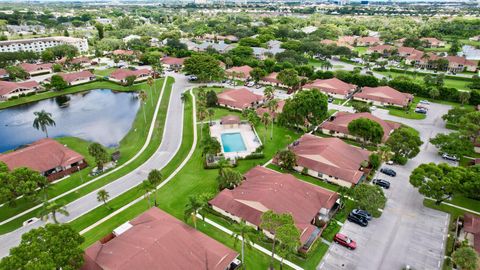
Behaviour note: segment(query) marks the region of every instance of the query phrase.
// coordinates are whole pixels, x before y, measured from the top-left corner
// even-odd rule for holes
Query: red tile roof
[[[129,222],[132,227],[105,243],[97,242],[86,249],[83,270],[97,270],[101,269],[110,270],[153,269],[202,269],[225,270],[238,255],[238,253],[155,207],[148,210],[133,220]]]
[[[356,36],[343,36],[339,37],[338,41],[339,43],[343,43],[347,44],[352,45],[354,44],[358,37]]]
[[[367,36],[369,37],[360,37],[355,40],[359,43],[369,43],[371,44],[376,43],[380,43],[380,39],[377,37],[373,37]]]
[[[433,45],[437,45],[443,41],[436,39],[438,38],[429,37],[425,37],[420,39],[422,41],[426,41],[430,44]]]
[[[113,51],[113,55],[134,55],[135,52],[131,50],[123,50],[117,49],[119,50],[115,50]]]
[[[330,93],[334,94],[345,95],[345,96],[351,93],[355,90],[357,86],[353,84],[346,83],[336,78],[333,78],[329,79],[325,79],[323,80],[319,79],[315,80],[312,82],[303,86],[304,89],[318,89],[324,92]]]
[[[226,70],[225,73],[231,76],[235,71],[236,76],[238,77],[245,78],[249,78],[250,76],[250,71],[254,69],[247,65],[243,65],[245,66],[238,66],[232,67]]]
[[[165,57],[164,56],[161,60],[162,63],[168,65],[179,65],[179,66],[184,64],[184,61],[188,58],[184,57],[186,58],[167,57],[169,56]]]
[[[398,53],[403,56],[410,55],[418,54],[423,55],[423,52],[415,49],[416,48],[408,47],[403,47],[403,46],[398,48]]]
[[[354,94],[354,97],[361,98],[381,102],[395,104],[401,106],[407,106],[412,99],[413,99],[413,95],[406,93],[401,92],[394,89],[388,86],[381,86],[379,87],[363,87],[360,92]]]
[[[388,138],[391,132],[395,129],[400,128],[401,124],[393,122],[385,121],[379,118],[374,116],[370,113],[366,112],[360,113],[338,112],[331,121],[326,121],[321,124],[320,128],[334,131],[339,132],[345,134],[349,134],[348,128],[348,124],[352,121],[361,118],[366,118],[376,122],[381,125],[384,132],[384,135],[381,141],[385,142]]]
[[[129,76],[133,76],[131,75],[138,77],[142,75],[148,75],[152,72],[150,70],[146,69],[131,70],[129,69],[117,69],[111,73],[110,76],[112,78],[118,80],[123,80]]]
[[[331,209],[338,198],[337,194],[322,188],[302,181],[289,174],[284,174],[259,166],[258,166],[245,173],[245,180],[233,190],[225,189],[218,194],[215,198],[210,201],[210,204],[246,221],[257,226],[261,226],[261,215],[266,211],[271,210],[277,213],[291,213],[297,226],[301,233],[301,242],[305,243],[316,227],[310,223],[316,216],[322,208]]]
[[[18,89],[31,89],[36,87],[37,89],[40,85],[35,81],[15,82],[0,81],[0,96],[6,95]]]
[[[277,78],[278,74],[277,72],[273,72],[269,74],[261,79],[262,81],[267,82],[278,84],[282,84]]]
[[[477,66],[477,62],[476,61],[468,60],[464,57],[456,56],[446,56],[445,59],[446,59],[450,62],[448,63],[452,63],[465,66]]]
[[[394,46],[386,45],[376,45],[378,46],[373,46],[368,48],[367,51],[371,52],[375,52],[382,53],[386,51],[389,52],[396,48]]]
[[[68,62],[71,64],[77,64],[90,63],[91,61],[91,59],[87,57],[78,57],[73,59],[72,59]],[[63,64],[66,62],[67,62],[67,58],[63,58],[57,61],[58,63]]]
[[[475,250],[479,253],[480,253],[480,216],[473,215],[473,214],[466,213],[465,215],[464,213],[464,231],[468,233],[470,233],[474,235],[474,241],[473,245]]]
[[[84,159],[84,157],[78,153],[70,149],[54,140],[46,138],[35,142],[24,148],[8,153],[0,155],[0,161],[2,161],[12,170],[21,167],[27,167],[36,171],[45,172],[58,167],[64,167],[80,161]]]
[[[366,150],[350,145],[337,138],[322,138],[309,134],[305,134],[295,143],[289,149],[294,152],[297,157],[297,164],[302,167],[310,169],[314,171],[338,178],[345,181],[355,184],[357,184],[365,172],[359,170],[362,162],[369,159],[370,152]]]
[[[245,88],[241,88],[239,89],[225,89],[222,93],[218,94],[218,103],[222,105],[226,105],[234,108],[243,109],[251,107],[255,103],[260,101],[264,99],[264,97],[260,95],[255,94]]]
[[[277,104],[278,106],[276,110],[272,113],[269,108],[268,108],[264,106],[256,109],[256,111],[257,115],[261,117],[264,113],[268,113],[271,117],[275,118],[277,114],[281,113],[285,104],[286,101],[284,100],[280,100]]]
[[[96,76],[94,74],[87,70],[83,71],[70,73],[59,73],[58,75],[62,77],[67,83],[70,83],[79,80],[83,80],[91,78]]]
[[[52,63],[38,64],[23,63],[19,65],[22,69],[29,73],[41,70],[48,70],[52,69]]]
[[[239,124],[240,122],[240,117],[235,115],[228,115],[221,118],[221,124],[225,125],[234,124]]]
[[[7,71],[4,69],[0,69],[0,76],[3,76],[8,75]]]

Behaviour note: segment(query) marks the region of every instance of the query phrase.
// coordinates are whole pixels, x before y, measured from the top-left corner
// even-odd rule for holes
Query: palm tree
[[[147,104],[146,103],[147,98],[148,99],[147,93],[143,90],[141,90],[138,95],[138,96],[140,99],[143,105]],[[146,124],[146,117],[145,110],[147,109],[143,108],[144,120]]]
[[[152,77],[148,77],[147,82],[148,86],[149,84],[150,91],[152,94],[152,89],[153,81]],[[153,99],[150,99],[151,103],[152,107],[153,105]]]
[[[264,91],[264,95],[267,99],[268,100],[272,100],[274,97],[274,91],[272,87],[271,86],[267,86]]]
[[[209,123],[211,126],[212,122],[212,119],[215,114],[215,110],[213,108],[209,108],[208,107],[207,112],[209,119]]]
[[[196,195],[198,196],[190,196],[188,197],[188,201],[184,212],[184,216],[185,220],[188,220],[189,216],[191,218],[194,224],[194,227],[197,228],[197,222],[196,224],[197,218],[196,216],[198,212],[204,205],[204,203],[202,203],[200,196]]]
[[[268,108],[270,112],[272,117],[271,126],[271,139],[273,139],[273,125],[275,117],[276,112],[278,108],[278,101],[275,99],[271,99],[267,104],[267,108]]]
[[[144,192],[144,197],[148,202],[149,207],[151,207],[151,190],[152,192],[155,188],[151,182],[147,180],[144,180],[142,183],[142,188]]]
[[[152,185],[155,192],[154,197],[154,205],[157,206],[157,193],[158,189],[157,186],[162,182],[163,178],[163,177],[160,171],[156,169],[153,169],[149,174],[147,179]]]
[[[47,126],[55,126],[56,124],[54,120],[52,118],[52,114],[43,110],[39,112],[33,112],[36,117],[34,120],[33,125],[34,128],[43,132],[45,132],[47,139],[48,137],[48,133]]]
[[[386,146],[381,146],[378,151],[378,154],[383,162],[388,161],[392,158],[392,153],[390,147],[385,145]]]
[[[238,223],[234,224],[234,229],[233,227],[234,234],[232,235],[235,239],[234,243],[234,247],[238,241],[238,240],[241,236],[242,241],[241,252],[241,256],[242,266],[244,270],[245,268],[244,251],[245,245],[246,243],[247,247],[251,247],[253,243],[252,239],[251,238],[251,234],[254,230],[249,225],[248,226],[244,220],[242,220]]]
[[[51,214],[53,221],[57,224],[59,223],[56,217],[56,214],[59,213],[65,216],[69,216],[69,212],[66,209],[65,205],[63,203],[51,202],[47,202],[49,201],[45,202],[39,214],[41,216],[42,220],[47,221],[50,214]]]
[[[108,200],[110,196],[108,192],[104,189],[102,189],[97,192],[97,201],[99,202],[103,202],[107,209],[111,210],[111,207],[108,205],[107,200]]]
[[[264,140],[264,145],[266,141],[267,130],[267,127],[271,120],[270,115],[266,112],[265,111],[261,118],[261,122],[263,123],[265,127]]]
[[[201,140],[203,137],[203,120],[205,120],[207,112],[206,108],[202,105],[201,104],[198,108],[197,112],[197,116],[201,123],[200,124],[201,136]]]

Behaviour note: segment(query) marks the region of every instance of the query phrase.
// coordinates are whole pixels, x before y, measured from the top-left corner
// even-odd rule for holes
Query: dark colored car
[[[377,185],[385,189],[389,189],[390,187],[390,182],[387,181],[382,179],[373,179],[372,183]]]
[[[388,168],[381,168],[380,171],[381,172],[389,176],[394,177],[396,176],[396,172],[392,169]]]
[[[351,239],[347,236],[343,234],[337,233],[334,238],[333,240],[334,242],[346,247],[349,249],[353,250],[356,249],[357,244],[356,243],[355,241]]]
[[[368,211],[360,209],[353,209],[351,213],[354,215],[365,218],[365,219],[370,220],[372,219],[372,217],[370,213]]]
[[[423,114],[427,114],[428,111],[426,109],[422,108],[416,108],[415,111],[417,113]]]
[[[366,227],[368,224],[368,220],[365,219],[365,218],[354,215],[351,212],[348,216],[348,221],[355,223],[363,227]]]

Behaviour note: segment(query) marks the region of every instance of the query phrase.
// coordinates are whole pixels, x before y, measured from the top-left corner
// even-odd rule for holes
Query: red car
[[[346,247],[352,250],[356,248],[356,242],[348,237],[348,236],[338,233],[337,233],[334,238],[334,242]]]

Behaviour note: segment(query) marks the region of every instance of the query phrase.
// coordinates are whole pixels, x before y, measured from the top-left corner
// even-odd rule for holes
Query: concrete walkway
[[[160,147],[156,151],[147,161],[128,174],[98,189],[105,189],[110,195],[111,199],[115,198],[129,190],[139,185],[147,176],[152,169],[163,169],[175,155],[181,145],[183,129],[183,121],[184,107],[181,98],[182,92],[190,86],[185,76],[177,74],[166,74],[175,78],[176,82],[172,87],[163,136]],[[63,223],[72,221],[102,204],[96,200],[97,189],[88,194],[70,203],[66,206],[67,210],[70,214],[68,217],[60,215],[57,219]],[[0,236],[0,241],[2,244],[0,247],[0,257],[7,256],[10,249],[20,243],[21,235],[30,230],[44,225],[44,221],[40,221],[25,227],[20,228],[14,231]],[[161,98],[158,102],[155,115],[159,114],[158,113]],[[155,127],[152,122],[149,133],[153,131]],[[163,87],[165,90],[166,83]],[[147,148],[148,144],[143,147]]]

